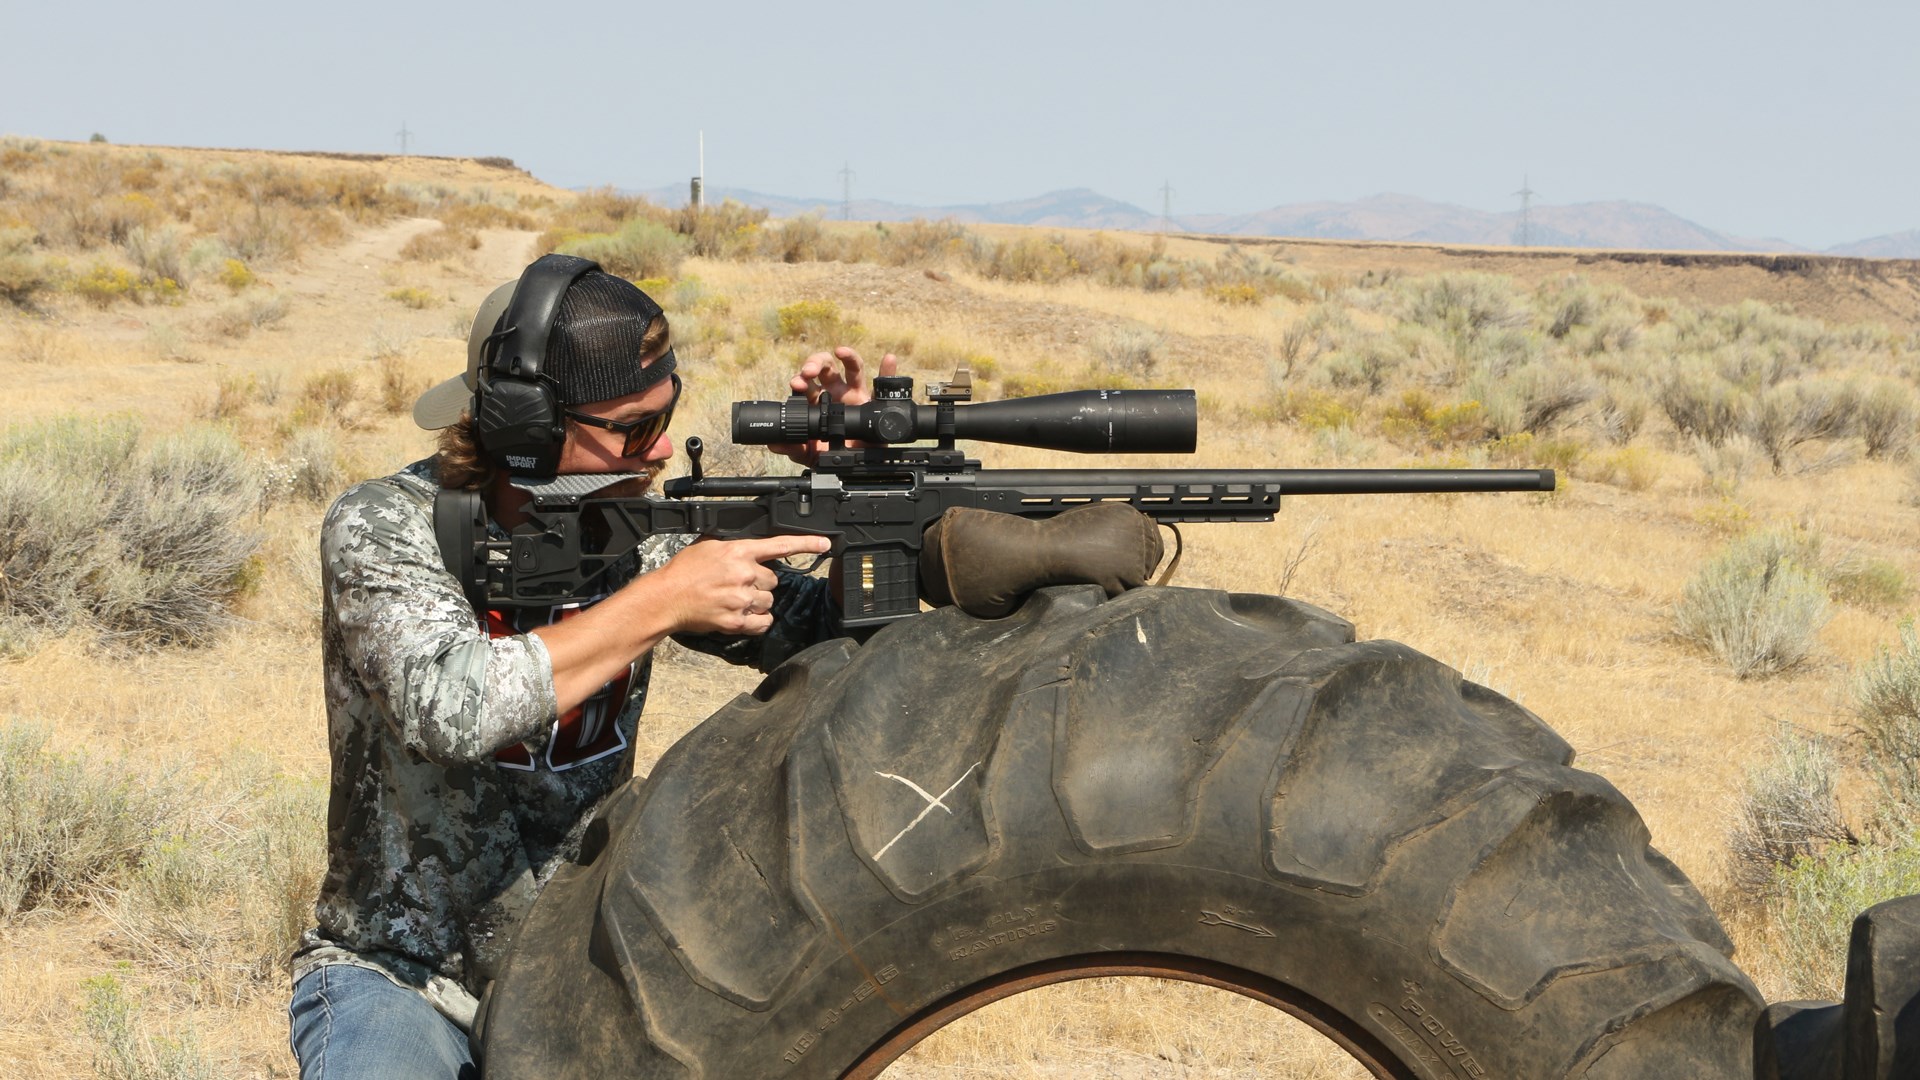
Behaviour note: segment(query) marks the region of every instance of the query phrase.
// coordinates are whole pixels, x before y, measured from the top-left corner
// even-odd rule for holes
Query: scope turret
[[[911,379],[889,376],[879,381],[877,397],[862,406],[810,401],[798,394],[784,401],[740,401],[732,407],[732,438],[736,444],[757,445],[801,442],[816,439],[891,444],[937,439],[949,446],[954,438],[1086,453],[1191,453],[1196,445],[1197,419],[1195,395],[1191,389],[1084,390],[956,406],[948,400],[925,406],[911,401]]]

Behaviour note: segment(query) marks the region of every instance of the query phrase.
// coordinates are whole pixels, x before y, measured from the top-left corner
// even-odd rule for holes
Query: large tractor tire
[[[489,1080],[529,1077],[872,1077],[921,1036],[983,1003],[1039,984],[1092,975],[1149,974],[1220,985],[1266,1001],[1313,1024],[1380,1076],[1428,1078],[1741,1078],[1773,1072],[1760,995],[1728,958],[1731,943],[1691,883],[1654,849],[1634,807],[1605,779],[1569,767],[1571,748],[1525,709],[1396,642],[1354,642],[1350,624],[1310,605],[1272,597],[1150,587],[1107,601],[1097,587],[1046,589],[1008,618],[984,622],[948,608],[891,626],[863,646],[840,640],[810,649],[692,731],[590,823],[580,856],[547,885],[484,1007],[478,1041]]]

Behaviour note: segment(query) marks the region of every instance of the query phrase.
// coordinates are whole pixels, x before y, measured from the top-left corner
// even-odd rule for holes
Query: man
[[[310,929],[293,957],[292,1042],[304,1078],[475,1076],[467,1035],[477,1003],[528,907],[557,862],[572,852],[595,806],[633,771],[634,729],[646,696],[650,651],[669,635],[764,670],[831,632],[834,610],[824,582],[767,562],[828,547],[816,536],[651,545],[636,555],[624,584],[594,603],[549,611],[475,612],[441,559],[432,524],[433,497],[440,486],[481,490],[494,527],[510,529],[545,476],[516,476],[527,431],[561,433],[554,474],[638,474],[609,491],[630,495],[647,488],[673,454],[666,430],[681,389],[665,315],[640,289],[583,261],[548,255],[483,302],[470,335],[467,372],[424,393],[413,411],[419,425],[443,431],[437,456],[349,490],[322,523],[324,675],[332,755],[328,866]],[[845,348],[806,359],[793,388],[857,405],[870,397],[860,356]],[[559,412],[530,426],[502,403],[522,397]],[[543,288],[553,302],[542,317],[528,306]]]

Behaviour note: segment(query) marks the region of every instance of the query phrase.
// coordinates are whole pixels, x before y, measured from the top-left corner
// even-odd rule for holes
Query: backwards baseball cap
[[[671,375],[677,363],[671,347],[649,363],[642,364],[642,344],[648,328],[664,311],[651,297],[626,280],[596,269],[579,277],[562,297],[549,336],[541,376],[552,383],[561,406],[574,406],[621,397],[646,390]],[[425,391],[414,404],[413,419],[423,429],[452,427],[470,409],[486,363],[487,343],[508,329],[503,325],[519,280],[498,285],[481,303],[469,334],[467,370]]]

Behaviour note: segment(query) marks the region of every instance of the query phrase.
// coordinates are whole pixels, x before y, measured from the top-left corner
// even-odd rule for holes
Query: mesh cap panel
[[[666,377],[674,367],[671,351],[644,368],[640,363],[642,343],[651,321],[663,314],[661,307],[631,282],[600,271],[590,271],[575,282],[562,297],[549,338],[543,373],[557,384],[561,404],[571,406],[613,399],[646,390]]]

